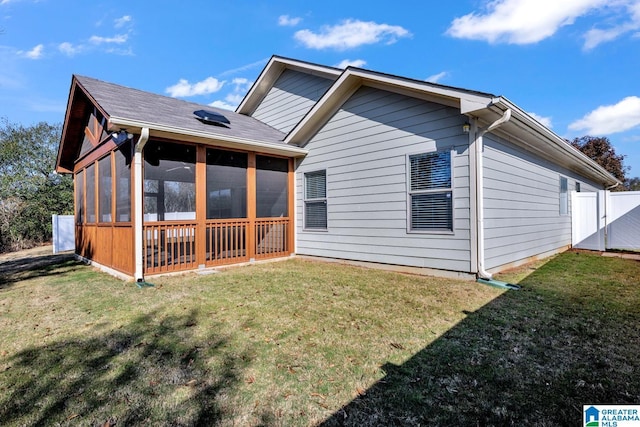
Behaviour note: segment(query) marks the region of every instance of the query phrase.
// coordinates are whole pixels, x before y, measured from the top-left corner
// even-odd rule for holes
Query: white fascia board
[[[554,132],[540,123],[520,108],[504,97],[499,97],[494,100],[493,105],[505,108],[511,108],[514,118],[533,134],[538,134],[545,142],[558,150],[560,155],[564,156],[569,163],[580,164],[593,175],[590,177],[595,180],[598,179],[605,185],[612,185],[620,182],[612,175],[593,160],[580,151],[576,149]]]
[[[112,130],[123,128],[130,132],[139,132],[143,128],[149,128],[150,136],[167,137],[174,139],[213,144],[221,146],[240,148],[252,151],[257,151],[263,153],[276,154],[291,157],[300,157],[308,154],[308,150],[298,147],[286,144],[276,145],[260,141],[241,138],[225,135],[199,132],[194,130],[168,126],[152,123],[116,117],[109,117],[109,129]]]

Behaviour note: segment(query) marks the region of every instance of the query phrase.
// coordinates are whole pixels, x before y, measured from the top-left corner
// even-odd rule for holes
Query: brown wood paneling
[[[132,226],[128,225],[126,226],[114,226],[112,230],[113,234],[112,243],[112,268],[132,276],[134,273],[134,253],[133,230]]]
[[[87,259],[92,260],[95,249],[96,233],[96,225],[86,225],[78,226],[76,228],[76,243],[77,253],[81,256]]]
[[[111,224],[106,226],[97,226],[96,230],[95,251],[92,259],[105,266],[112,266],[112,244],[113,236]]]

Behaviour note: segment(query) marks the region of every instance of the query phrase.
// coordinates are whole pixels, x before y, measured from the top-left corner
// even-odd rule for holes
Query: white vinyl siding
[[[326,170],[311,172],[303,174],[305,178],[304,219],[304,228],[307,230],[311,229],[320,230],[327,230],[327,206],[326,183]]]
[[[461,131],[466,117],[460,115],[457,109],[391,92],[364,86],[356,91],[305,146],[310,152],[299,164],[296,171],[297,213],[297,253],[307,255],[447,270],[469,272],[471,268],[468,136]],[[430,152],[451,152],[452,208],[453,231],[448,233],[408,233],[408,155]],[[328,229],[322,233],[307,231],[304,226],[304,173],[327,169],[327,213]]]
[[[333,80],[314,75],[292,70],[285,70],[275,83],[252,115],[255,118],[285,133],[289,132],[315,104],[333,82]]]
[[[408,206],[409,220],[409,231],[453,231],[453,223],[451,157],[451,151],[436,152],[417,154],[408,156],[409,182]]]
[[[582,191],[593,191],[597,189],[597,185],[574,173],[513,145],[491,132],[484,137],[484,216],[485,238],[485,260],[486,268],[491,269],[562,249],[571,244],[571,206],[568,198],[567,215],[560,215],[560,194],[559,175],[573,178],[567,191],[574,190],[575,180],[579,180]]]

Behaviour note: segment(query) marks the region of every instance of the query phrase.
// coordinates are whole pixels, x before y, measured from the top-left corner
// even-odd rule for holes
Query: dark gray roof
[[[139,121],[208,134],[213,138],[217,136],[238,138],[282,145],[285,134],[254,118],[227,110],[190,102],[122,86],[88,77],[75,75],[76,80],[90,95],[109,117],[117,117],[122,119]],[[210,110],[224,115],[230,122],[227,128],[203,123],[194,117],[193,112],[201,109]]]

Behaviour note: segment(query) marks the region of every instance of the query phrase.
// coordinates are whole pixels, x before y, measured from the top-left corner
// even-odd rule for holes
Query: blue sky
[[[63,122],[72,73],[80,74],[156,93],[231,109],[235,108],[272,54],[333,66],[354,65],[373,70],[505,96],[565,138],[587,135],[608,136],[631,170],[627,176],[640,176],[640,0],[460,0],[447,2],[395,1],[354,2],[326,0],[319,2],[281,1],[158,1],[0,0],[0,117],[27,125],[42,121]]]

